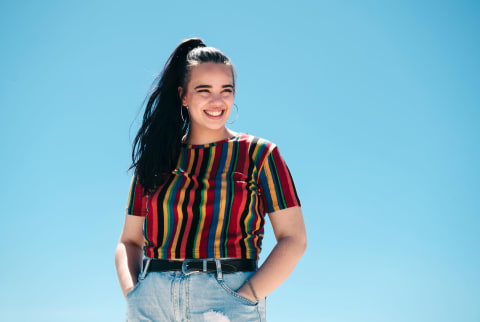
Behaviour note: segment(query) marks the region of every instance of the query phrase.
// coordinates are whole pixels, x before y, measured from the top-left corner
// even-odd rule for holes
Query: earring
[[[234,105],[236,108],[237,112],[236,117],[234,121],[230,123],[231,122],[227,122],[227,124],[233,124],[237,119],[239,114],[239,110],[237,105],[235,103]]]
[[[184,123],[185,123],[185,120],[183,114],[183,107],[185,106],[181,105],[180,112],[181,110],[181,117]],[[188,111],[188,106],[186,106],[185,107]]]

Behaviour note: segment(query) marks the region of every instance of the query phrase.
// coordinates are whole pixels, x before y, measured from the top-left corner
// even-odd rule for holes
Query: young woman
[[[129,193],[125,222],[115,254],[115,262],[120,285],[127,302],[127,321],[266,321],[266,297],[288,277],[306,249],[306,232],[299,200],[292,176],[276,145],[271,141],[249,134],[230,130],[225,126],[234,106],[235,86],[235,70],[229,58],[216,48],[207,47],[198,37],[182,41],[168,59],[158,83],[149,97],[141,127],[134,141],[132,155],[134,172]],[[259,268],[258,260],[261,249],[266,212],[268,214],[278,243]]]

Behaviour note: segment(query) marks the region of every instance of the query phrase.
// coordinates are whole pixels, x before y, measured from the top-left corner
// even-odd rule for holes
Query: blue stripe
[[[272,212],[273,210],[273,204],[268,185],[268,180],[267,180],[264,168],[263,168],[260,174],[260,181],[262,185],[262,189],[264,194],[264,197],[267,202],[267,207],[266,211],[268,212]]]
[[[208,246],[207,250],[208,254],[208,257],[214,257],[214,250],[216,229],[217,229],[219,222],[219,210],[221,198],[221,175],[224,169],[228,150],[226,149],[222,149],[223,145],[216,147],[221,149],[221,156],[218,168],[214,182],[215,182],[215,191],[214,198],[212,224],[210,228],[208,240]]]

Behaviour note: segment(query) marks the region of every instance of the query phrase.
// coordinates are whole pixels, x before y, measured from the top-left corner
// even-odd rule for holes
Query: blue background
[[[143,100],[171,52],[184,38],[201,37],[207,45],[219,48],[231,58],[238,71],[236,103],[241,114],[231,128],[266,138],[277,144],[292,173],[301,199],[308,237],[308,249],[289,278],[267,298],[267,319],[273,321],[377,322],[480,321],[480,110],[479,78],[480,66],[480,13],[477,1],[241,1],[141,1],[2,1],[0,5],[0,143],[1,151],[0,308],[2,321],[123,321],[126,307],[115,273],[114,252],[122,228],[132,172],[126,171],[131,161],[131,144],[141,121]],[[261,264],[276,242],[267,219]]]

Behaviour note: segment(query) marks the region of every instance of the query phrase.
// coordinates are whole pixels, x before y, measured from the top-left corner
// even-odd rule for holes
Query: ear
[[[182,101],[182,105],[184,105],[185,107],[186,100],[184,97],[182,100],[183,88],[180,86],[178,86],[178,90],[179,96]]]

